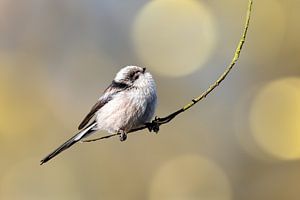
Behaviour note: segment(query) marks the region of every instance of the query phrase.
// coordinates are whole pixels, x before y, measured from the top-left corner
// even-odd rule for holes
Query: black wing
[[[98,110],[100,109],[113,98],[114,95],[129,88],[129,85],[124,83],[120,83],[113,81],[109,86],[104,92],[103,95],[91,109],[90,111],[83,120],[80,124],[78,128],[79,130],[85,127],[88,123],[93,117]]]
[[[87,124],[98,110],[106,104],[110,99],[106,99],[108,100],[100,100],[92,107],[90,111],[83,120],[80,124],[78,128],[80,130],[86,126]]]

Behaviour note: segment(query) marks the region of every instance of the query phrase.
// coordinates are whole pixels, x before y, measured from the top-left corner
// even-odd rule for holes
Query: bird
[[[119,137],[120,141],[125,141],[127,138],[127,133],[131,130],[142,126],[150,122],[154,115],[157,103],[157,95],[156,84],[151,74],[147,72],[145,67],[133,66],[126,66],[120,69],[111,83],[104,91],[100,97],[82,121],[78,127],[79,132],[72,137],[44,158],[40,162],[41,165],[45,163],[83,139],[101,130],[109,132],[111,134],[119,133]]]

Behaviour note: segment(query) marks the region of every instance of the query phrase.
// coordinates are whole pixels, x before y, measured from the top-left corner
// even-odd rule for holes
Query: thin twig
[[[153,131],[157,133],[159,130],[159,126],[163,124],[165,124],[169,122],[179,114],[189,109],[197,103],[203,99],[207,97],[207,95],[211,93],[226,77],[235,65],[240,56],[241,51],[245,42],[249,26],[252,9],[253,0],[249,0],[248,8],[247,12],[247,16],[245,24],[243,33],[236,50],[233,58],[231,62],[221,76],[205,91],[199,96],[193,99],[191,102],[184,106],[180,109],[172,113],[165,117],[159,118],[160,117],[155,117],[155,119],[150,123],[144,125],[138,128],[132,130],[128,133],[131,133],[148,128],[150,132]],[[87,140],[82,141],[84,142],[91,142],[100,140],[105,139],[119,135],[120,135],[120,133],[116,133],[116,134],[107,135],[99,138]]]

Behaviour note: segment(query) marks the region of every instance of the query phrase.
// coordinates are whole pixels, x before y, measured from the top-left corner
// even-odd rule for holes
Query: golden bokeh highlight
[[[250,155],[258,159],[265,161],[273,161],[274,158],[272,157],[267,153],[259,146],[254,138],[253,134],[251,134],[249,120],[249,116],[250,110],[249,106],[253,100],[258,91],[259,87],[260,86],[255,86],[251,88],[250,88],[246,91],[244,93],[238,100],[233,113],[234,115],[234,119],[233,123],[235,132],[235,136],[238,142],[242,149]]]
[[[144,64],[162,75],[175,77],[182,76],[192,73],[199,68],[203,66],[213,52],[217,38],[216,33],[215,21],[209,7],[206,6],[202,1],[190,0],[158,0],[154,1],[150,1],[140,12],[135,21],[133,29],[133,37],[136,53]]]
[[[180,156],[172,160],[168,161],[160,167],[154,176],[150,189],[149,200],[194,200],[198,199],[207,200],[231,200],[231,187],[228,178],[224,172],[219,166],[205,158],[195,155],[183,155],[185,156]]]
[[[98,142],[75,145],[47,164],[40,166],[39,161],[76,132],[78,124],[121,67],[128,64],[145,65],[153,75],[157,84],[159,102],[155,115],[163,117],[179,108],[214,82],[231,58],[242,32],[247,8],[247,1],[228,0],[224,1],[181,0],[125,1],[114,3],[110,1],[21,1],[1,0],[0,5],[0,22],[1,28],[0,41],[0,154],[1,158],[0,173],[0,199],[9,200],[61,199],[66,200],[88,199],[129,200],[152,199],[248,200],[299,200],[300,160],[290,160],[299,158],[296,131],[297,107],[299,100],[297,85],[299,78],[293,78],[285,88],[273,87],[278,93],[267,96],[268,100],[259,100],[268,85],[261,87],[275,77],[300,76],[299,46],[300,40],[299,11],[300,1],[266,0],[255,1],[247,39],[237,67],[213,94],[198,105],[162,127],[158,135],[154,135],[146,130],[131,135],[126,142],[120,144],[118,137]],[[265,111],[271,104],[276,108],[272,115]],[[107,134],[99,131],[93,138]],[[214,67],[209,70],[202,70],[204,66]],[[283,120],[273,120],[277,114]],[[259,107],[261,101],[268,102]],[[287,113],[281,113],[287,107]]]
[[[273,81],[265,85],[258,93],[253,102],[250,113],[250,127],[257,143],[267,152],[277,158],[287,160],[300,158],[300,125],[299,121],[300,117],[300,79],[292,77],[290,78],[285,78]]]

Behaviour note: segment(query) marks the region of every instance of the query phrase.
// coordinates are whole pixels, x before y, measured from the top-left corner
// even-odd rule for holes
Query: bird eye
[[[129,80],[133,82],[139,78],[140,74],[142,74],[142,72],[140,71],[133,71],[135,72],[131,72],[128,76],[128,80]]]
[[[137,80],[139,78],[140,72],[138,72],[134,74],[132,80]]]

